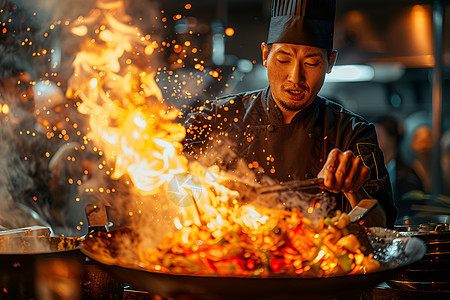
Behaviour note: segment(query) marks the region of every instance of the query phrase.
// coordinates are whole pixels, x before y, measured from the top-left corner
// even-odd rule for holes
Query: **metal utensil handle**
[[[270,186],[258,188],[259,195],[260,194],[277,193],[281,192],[302,190],[315,188],[319,188],[324,185],[323,184],[324,181],[323,178],[314,178],[312,179],[292,181],[286,182],[276,186]]]
[[[351,223],[355,223],[358,222],[364,218],[379,205],[378,201],[374,199],[362,199],[348,214]]]

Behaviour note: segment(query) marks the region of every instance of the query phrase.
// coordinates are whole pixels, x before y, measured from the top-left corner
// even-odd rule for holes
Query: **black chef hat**
[[[335,13],[336,0],[272,0],[272,8],[270,25],[267,43],[286,43],[313,46],[325,49],[331,51],[333,47],[334,19]]]

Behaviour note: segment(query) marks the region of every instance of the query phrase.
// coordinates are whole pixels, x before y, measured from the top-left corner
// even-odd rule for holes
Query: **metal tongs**
[[[296,180],[292,181],[284,182],[280,184],[264,186],[256,186],[234,179],[228,179],[219,183],[230,189],[238,191],[242,199],[256,199],[259,195],[275,193],[280,193],[290,191],[295,191],[319,188],[323,187],[323,178],[312,178],[314,179],[300,180]]]
[[[258,193],[261,194],[277,193],[289,191],[294,191],[310,189],[323,187],[324,179],[322,178],[312,178],[314,179],[301,180],[297,180],[285,182],[277,185],[264,186],[256,188]]]

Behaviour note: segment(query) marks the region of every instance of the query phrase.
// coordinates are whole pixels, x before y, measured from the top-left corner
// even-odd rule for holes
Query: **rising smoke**
[[[40,136],[32,136],[34,131],[31,114],[14,104],[21,101],[12,95],[2,92],[0,98],[2,107],[9,107],[8,114],[1,113],[0,120],[0,162],[0,192],[2,196],[0,200],[0,225],[7,228],[14,228],[38,225],[44,225],[51,223],[50,204],[50,199],[48,191],[48,182],[50,175],[46,166],[47,162],[42,152],[45,147],[45,141]]]

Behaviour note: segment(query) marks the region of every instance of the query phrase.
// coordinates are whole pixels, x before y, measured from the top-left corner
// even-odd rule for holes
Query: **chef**
[[[313,208],[324,216],[332,215],[335,210],[349,211],[363,199],[374,198],[380,203],[371,214],[371,225],[393,226],[397,213],[392,198],[389,177],[383,162],[383,155],[379,147],[374,126],[362,118],[334,102],[318,95],[327,73],[331,72],[338,53],[333,48],[335,0],[273,0],[270,26],[267,41],[261,44],[263,63],[267,70],[269,86],[261,90],[226,96],[213,101],[207,101],[205,105],[189,116],[186,123],[187,133],[184,143],[186,152],[197,158],[201,157],[220,144],[228,143],[237,157],[242,157],[250,167],[280,182],[320,177],[324,179],[324,188],[328,193],[319,192],[315,197]],[[311,204],[311,200],[300,200],[284,203],[289,208],[297,208],[304,212]]]

